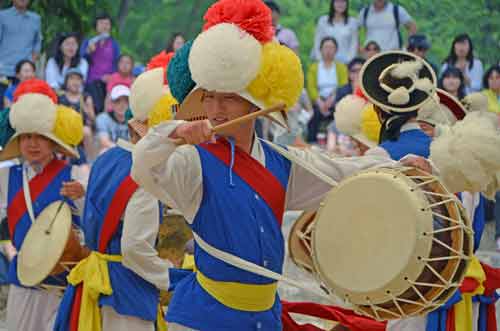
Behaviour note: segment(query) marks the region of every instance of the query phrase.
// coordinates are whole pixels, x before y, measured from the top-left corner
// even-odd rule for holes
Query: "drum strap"
[[[284,148],[280,146],[267,141],[265,142],[281,155],[293,163],[298,165],[308,171],[322,181],[331,186],[334,187],[338,186],[338,182],[337,182],[323,173],[312,166],[302,159],[296,156]]]
[[[33,211],[31,201],[37,199],[50,184],[67,165],[64,161],[54,159],[54,160],[45,167],[42,172],[38,174],[25,185],[29,190],[28,194],[24,193],[24,188],[18,191],[10,203],[8,209],[8,220],[9,230],[11,238],[14,238],[14,232],[18,222],[22,219],[26,212],[30,212],[28,208],[31,208],[30,218],[33,220],[33,216],[31,214]],[[26,196],[29,195],[29,205],[26,200],[28,200]],[[23,168],[23,177],[25,176]]]

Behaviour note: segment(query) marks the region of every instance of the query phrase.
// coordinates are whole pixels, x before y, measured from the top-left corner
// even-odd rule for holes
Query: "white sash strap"
[[[331,178],[315,168],[306,162],[302,159],[294,155],[284,148],[273,143],[266,141],[267,144],[284,157],[294,163],[305,169],[322,181],[331,186],[334,187],[338,186],[338,182],[337,182]]]
[[[28,213],[30,217],[32,224],[35,220],[32,203],[29,185],[29,183],[27,175],[27,171],[28,171],[27,167],[23,165],[22,169],[23,175],[23,189],[24,197]]]
[[[318,288],[313,288],[307,287],[300,283],[285,276],[258,265],[229,253],[216,248],[206,242],[197,234],[193,231],[193,235],[196,242],[204,251],[213,257],[218,259],[230,265],[245,271],[249,272],[271,279],[284,282],[293,286],[307,291],[313,293],[330,301],[333,299]]]

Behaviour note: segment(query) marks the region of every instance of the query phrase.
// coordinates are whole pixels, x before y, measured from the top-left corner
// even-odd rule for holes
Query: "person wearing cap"
[[[113,147],[120,138],[124,140],[129,140],[129,131],[125,116],[126,112],[129,107],[129,103],[130,89],[124,85],[116,85],[111,91],[110,97],[111,101],[111,112],[104,112],[98,115],[96,119],[96,130],[100,145],[100,150],[101,152]]]
[[[407,51],[416,55],[427,61],[432,67],[436,76],[439,72],[437,66],[427,58],[427,53],[431,47],[431,44],[426,35],[420,34],[417,34],[409,36],[408,41]]]
[[[79,167],[69,165],[65,162],[57,159],[56,153],[74,157],[78,156],[75,146],[79,144],[83,135],[83,123],[80,115],[70,108],[55,105],[56,95],[45,82],[37,80],[22,82],[16,91],[15,100],[9,114],[9,124],[13,127],[12,135],[0,153],[0,160],[20,159],[19,164],[0,169],[0,206],[8,206],[6,211],[11,241],[17,250],[22,249],[24,239],[30,229],[32,223],[49,204],[61,200],[67,202],[73,211],[72,220],[76,227],[79,223],[79,215],[83,208],[83,199],[88,174]],[[34,276],[23,271],[27,268],[26,261],[18,261],[17,256],[11,261],[8,280],[11,285],[7,306],[7,326],[8,330],[51,331],[55,312],[61,300],[56,290],[43,290],[39,288],[23,286],[20,280]],[[62,286],[66,286],[65,274],[47,277],[42,284]],[[31,193],[31,199],[25,199],[27,190]],[[7,128],[2,127],[0,132],[7,132]],[[53,254],[47,251],[47,256]]]
[[[369,150],[368,154],[379,154],[388,156],[397,161],[410,154],[428,158],[430,154],[430,148],[431,138],[424,133],[420,128],[417,121],[417,115],[420,108],[428,102],[432,102],[436,87],[436,77],[430,65],[420,58],[410,53],[399,51],[392,51],[379,54],[368,61],[362,68],[360,86],[364,96],[373,104],[382,126],[379,141],[379,146]]]
[[[164,68],[157,68],[141,74],[131,87],[131,111],[127,112],[131,141],[118,140],[117,145],[108,150],[96,159],[90,176],[82,225],[85,235],[85,243],[92,251],[91,255],[72,270],[68,278],[70,284],[59,309],[54,330],[59,331],[73,330],[86,331],[110,331],[119,330],[154,331],[156,321],[159,330],[164,330],[163,317],[159,309],[159,289],[167,291],[169,287],[169,268],[173,265],[168,261],[162,260],[155,249],[162,213],[158,200],[137,185],[130,177],[133,145],[146,134],[148,128],[173,118],[170,108],[177,102],[172,96],[164,91]]]
[[[282,153],[293,159],[300,158],[329,177],[338,180],[366,168],[391,161],[386,157],[340,158],[332,159],[322,154],[290,147],[285,151],[267,141],[255,137],[254,120],[238,124],[214,135],[212,128],[258,110],[281,104],[287,109],[295,104],[303,87],[303,74],[298,57],[288,48],[272,41],[273,35],[270,11],[261,0],[220,0],[211,6],[205,15],[204,31],[185,49],[180,49],[171,61],[168,71],[169,86],[176,99],[182,103],[175,120],[155,127],[134,147],[131,177],[148,192],[183,214],[195,235],[195,256],[196,272],[186,272],[180,277],[170,277],[171,285],[175,290],[166,316],[170,331],[203,330],[209,331],[242,330],[282,330],[281,303],[277,294],[277,283],[273,280],[233,266],[234,259],[239,258],[277,273],[282,273],[285,253],[284,241],[280,227],[285,209],[315,209],[331,186],[285,158]],[[274,121],[284,124],[284,113],[270,113]]]

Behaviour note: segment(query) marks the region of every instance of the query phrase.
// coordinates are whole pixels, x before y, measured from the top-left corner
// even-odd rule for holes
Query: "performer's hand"
[[[400,161],[402,165],[407,166],[414,167],[419,169],[430,174],[432,173],[432,167],[429,161],[426,159],[422,157],[413,156],[409,156],[404,158]]]
[[[212,130],[212,126],[208,120],[204,120],[200,121],[197,121],[185,123],[178,126],[175,130],[169,137],[174,139],[181,138],[185,140],[187,144],[195,145],[209,141],[215,142],[215,136]]]
[[[69,182],[64,182],[60,192],[60,194],[73,200],[76,200],[82,198],[85,194],[85,190],[82,184],[77,181],[71,181]]]

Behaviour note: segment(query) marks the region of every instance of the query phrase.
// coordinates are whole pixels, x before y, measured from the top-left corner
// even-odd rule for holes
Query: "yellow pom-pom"
[[[304,76],[300,60],[294,52],[288,48],[276,42],[270,42],[263,46],[261,67],[258,75],[247,88],[248,92],[256,99],[263,102],[266,107],[270,107],[280,103],[284,103],[288,109],[295,105],[299,98],[304,84]]]
[[[148,115],[148,126],[151,127],[155,126],[163,122],[173,119],[172,106],[178,103],[176,99],[172,96],[170,92],[162,97],[155,105]]]
[[[80,113],[66,106],[58,105],[57,107],[55,124],[53,129],[53,133],[63,142],[71,146],[77,146],[83,139],[83,119]]]
[[[381,128],[381,124],[376,113],[372,104],[369,104],[365,109],[362,115],[361,130],[362,134],[370,140],[378,144],[379,140],[380,132]]]

